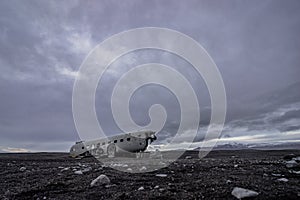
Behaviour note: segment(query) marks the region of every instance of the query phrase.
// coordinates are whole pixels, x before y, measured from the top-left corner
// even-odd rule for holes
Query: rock
[[[99,176],[91,182],[90,186],[93,187],[97,185],[106,185],[110,184],[110,180],[106,175],[102,174]]]
[[[300,162],[300,155],[299,157],[293,158],[293,160]]]
[[[142,185],[139,189],[138,187],[138,191],[144,190],[144,187]]]
[[[237,168],[239,166],[236,164],[235,163],[234,168]]]
[[[232,192],[231,194],[237,198],[240,199],[247,197],[254,197],[258,195],[258,193],[254,191],[251,190],[238,187],[235,187]]]
[[[85,173],[91,171],[93,169],[90,167],[86,167],[88,168],[83,169],[82,172]]]
[[[289,173],[300,175],[300,171],[290,170],[289,169]]]
[[[156,174],[157,177],[167,177],[167,174]]]
[[[300,167],[300,163],[298,163],[298,162],[294,160],[291,160],[286,162],[286,167],[289,168],[293,168]]]
[[[144,166],[140,168],[140,171],[144,171],[148,169]]]
[[[154,189],[158,189],[159,187],[157,184],[154,188]]]
[[[288,182],[288,179],[284,178],[279,178],[281,179],[277,179],[277,181],[284,182]]]
[[[84,173],[80,170],[73,172],[78,175],[82,175]]]
[[[127,171],[132,171],[132,169],[130,168],[128,168]]]
[[[185,159],[192,159],[192,156],[186,156]]]
[[[279,177],[283,176],[280,174],[276,174],[272,173],[272,176]]]
[[[226,183],[227,184],[229,184],[233,182],[231,180],[227,180]]]
[[[19,170],[22,172],[26,171],[26,167],[21,167]]]
[[[65,168],[61,169],[61,172],[66,171],[70,169],[70,167]]]

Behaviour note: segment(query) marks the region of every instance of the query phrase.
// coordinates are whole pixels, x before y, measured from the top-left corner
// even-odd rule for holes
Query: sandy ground
[[[180,159],[168,166],[153,172],[134,174],[116,170],[102,164],[93,158],[86,158],[79,160],[68,157],[68,154],[60,153],[11,154],[0,154],[0,199],[236,199],[231,193],[234,187],[241,187],[253,190],[260,194],[253,199],[300,199],[300,174],[296,174],[295,171],[300,171],[300,168],[292,169],[287,168],[285,164],[284,156],[291,154],[300,155],[300,150],[272,151],[240,150],[238,151],[213,151],[208,156],[201,160],[197,158],[197,152],[189,152]],[[91,187],[91,182],[101,174],[105,174],[110,180],[110,184],[102,185]],[[120,167],[135,169],[134,167],[142,167],[129,164],[124,165],[120,165]],[[287,178],[287,182],[277,181],[281,178]],[[76,174],[75,171],[83,171],[83,174]],[[157,174],[163,174],[167,177],[158,177]],[[143,169],[148,168],[145,165]]]

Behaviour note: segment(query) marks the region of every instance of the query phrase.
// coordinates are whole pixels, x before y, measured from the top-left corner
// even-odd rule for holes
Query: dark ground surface
[[[69,158],[67,154],[59,153],[11,154],[0,154],[0,199],[236,199],[231,194],[234,187],[242,187],[256,191],[260,194],[254,199],[300,199],[300,174],[291,173],[291,170],[286,168],[283,157],[291,153],[300,155],[300,150],[272,151],[244,150],[236,151],[213,151],[208,156],[203,159],[197,159],[196,152],[188,152],[193,157],[190,159],[180,159],[165,168],[158,170],[154,172],[135,174],[123,172],[104,166],[93,158],[85,158],[80,160]],[[106,174],[112,182],[109,186],[101,186],[91,187],[89,183],[101,174]],[[75,174],[73,170],[84,169],[91,166],[91,170],[81,175]],[[159,173],[167,174],[167,177],[160,177],[154,176]],[[283,178],[287,178],[289,182],[281,182],[276,179]],[[26,167],[25,171],[20,170],[21,167]],[[144,190],[137,190],[143,185]],[[61,169],[71,167],[67,170]]]

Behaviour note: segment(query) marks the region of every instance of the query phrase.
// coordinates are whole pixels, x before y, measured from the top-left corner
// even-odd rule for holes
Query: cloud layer
[[[300,70],[300,38],[300,5],[299,1],[248,1],[244,2],[232,1],[191,1],[187,2],[163,1],[89,1],[31,1],[26,2],[14,1],[0,1],[0,146],[27,149],[32,151],[67,150],[72,143],[80,139],[76,132],[72,116],[72,89],[80,64],[91,49],[96,45],[113,34],[133,28],[148,26],[166,27],[180,31],[192,37],[202,45],[215,61],[223,77],[227,93],[228,103],[227,119],[223,133],[223,140],[251,141],[253,137],[263,137],[262,141],[285,140],[300,140],[300,119],[300,84],[299,80]],[[113,120],[110,108],[110,96],[115,83],[121,75],[136,65],[151,62],[156,62],[169,65],[180,72],[191,82],[200,103],[201,115],[199,134],[194,141],[198,142],[202,140],[210,118],[210,101],[208,91],[202,78],[196,74],[189,63],[167,52],[151,50],[143,50],[125,55],[111,65],[98,87],[96,97],[96,107],[99,120],[108,134],[114,134],[120,131]],[[168,142],[177,129],[180,119],[179,105],[173,94],[164,88],[156,86],[146,86],[136,92],[130,103],[132,117],[140,126],[149,123],[148,109],[154,102],[164,105],[168,113],[167,123],[159,135],[161,143]]]

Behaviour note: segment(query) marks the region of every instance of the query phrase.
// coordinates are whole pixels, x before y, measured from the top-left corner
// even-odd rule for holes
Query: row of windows
[[[129,141],[132,139],[130,138],[128,138],[125,140]],[[107,143],[103,142],[102,143],[101,145],[105,145]],[[120,139],[120,142],[123,142],[124,140],[124,139]],[[112,142],[116,143],[119,141],[115,140]],[[100,143],[99,144],[98,142],[97,147],[100,147]],[[108,141],[108,144],[112,143],[110,142],[112,141]],[[94,145],[92,145],[92,150],[94,147]],[[87,146],[88,150],[90,146]],[[84,149],[84,147],[81,148]]]
[[[125,140],[129,141],[132,139],[130,138],[128,138]],[[120,139],[120,142],[123,142],[124,140],[124,139]],[[117,140],[114,140],[114,143],[117,143]],[[110,141],[109,142],[110,144]],[[104,142],[104,144],[105,144],[105,143]]]

